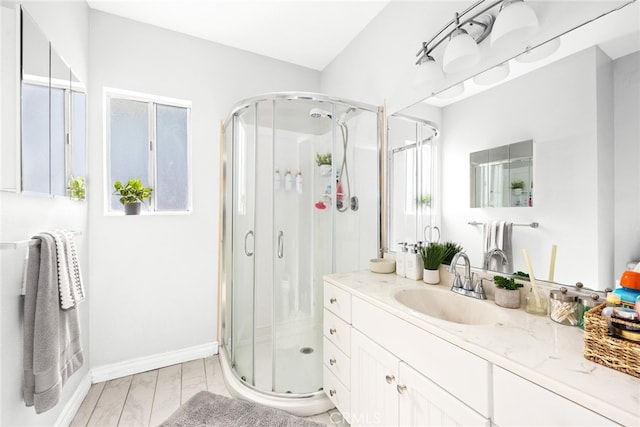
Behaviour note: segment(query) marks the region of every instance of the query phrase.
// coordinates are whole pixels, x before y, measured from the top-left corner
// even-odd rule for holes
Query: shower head
[[[341,114],[337,121],[340,124],[344,124],[347,116],[348,115],[356,110],[354,107],[349,107],[345,112]]]
[[[327,111],[319,108],[312,108],[309,113],[310,117],[315,118],[327,118],[331,119],[332,115]]]

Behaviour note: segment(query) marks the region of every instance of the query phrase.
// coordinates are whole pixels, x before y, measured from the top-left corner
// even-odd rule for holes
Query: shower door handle
[[[247,247],[247,243],[249,236],[254,236],[254,232],[251,230],[245,234],[244,241],[244,251],[246,256],[253,256],[254,253],[253,250],[249,251]]]
[[[277,255],[279,259],[283,258],[284,252],[284,242],[283,231],[279,231],[278,236],[278,242]]]

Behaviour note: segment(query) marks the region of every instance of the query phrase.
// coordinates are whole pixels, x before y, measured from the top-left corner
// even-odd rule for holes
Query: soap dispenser
[[[405,277],[406,275],[406,259],[408,254],[407,243],[405,242],[400,242],[399,245],[400,249],[396,253],[396,273],[398,276]]]
[[[406,257],[405,276],[406,278],[414,280],[421,280],[423,277],[423,262],[421,257],[419,253],[419,244],[410,245],[410,250]]]

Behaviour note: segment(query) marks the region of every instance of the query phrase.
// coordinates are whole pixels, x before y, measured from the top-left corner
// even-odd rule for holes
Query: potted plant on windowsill
[[[69,192],[70,198],[76,200],[84,200],[86,192],[85,183],[85,178],[81,176],[76,177],[70,177],[69,184],[67,188]]]
[[[316,153],[316,163],[320,169],[320,176],[328,176],[331,174],[332,156],[331,152],[324,153]]]
[[[439,243],[432,243],[428,245],[420,248],[420,254],[422,258],[424,267],[423,276],[423,281],[428,284],[438,284],[440,281],[439,267],[442,263],[446,255],[446,249],[444,245]]]
[[[115,190],[113,194],[120,196],[119,201],[123,204],[125,215],[136,215],[140,214],[141,206],[145,199],[150,198],[153,190],[149,187],[144,187],[139,179],[131,178],[124,185],[119,181],[115,181],[114,186]]]
[[[514,278],[508,278],[500,276],[494,276],[493,280],[496,286],[495,295],[494,299],[496,304],[502,307],[509,308],[520,308],[520,293],[519,288],[523,287],[523,285],[515,282]]]

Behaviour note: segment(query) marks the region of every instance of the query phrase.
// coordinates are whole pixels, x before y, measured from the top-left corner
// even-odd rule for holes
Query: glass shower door
[[[234,327],[232,331],[232,362],[238,375],[249,384],[254,384],[255,364],[254,360],[255,286],[255,220],[256,144],[256,108],[247,108],[236,116],[234,122],[234,131],[237,142],[233,148],[233,171],[232,206],[235,216],[233,224],[232,275],[233,279],[232,314]]]

